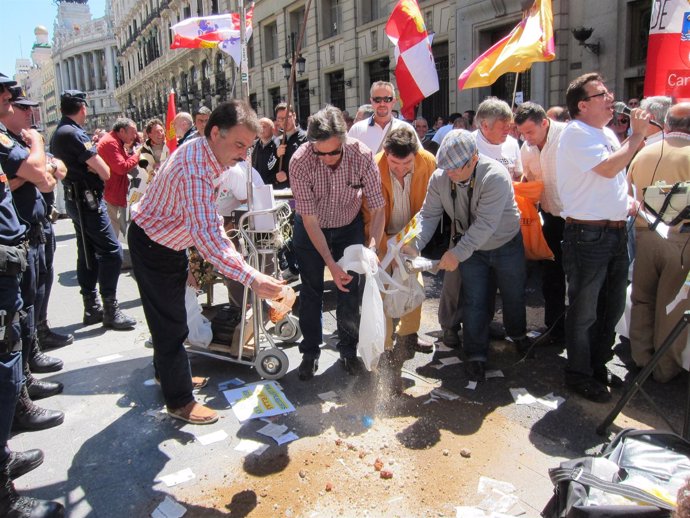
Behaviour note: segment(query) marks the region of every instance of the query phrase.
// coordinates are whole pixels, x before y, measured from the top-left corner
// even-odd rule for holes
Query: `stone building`
[[[151,116],[164,117],[167,93],[173,87],[178,94],[176,110],[195,111],[201,104],[213,108],[219,102],[239,94],[238,75],[232,59],[216,49],[170,50],[170,26],[185,18],[237,11],[236,0],[112,0],[113,25],[119,54],[116,97],[128,115],[141,123]],[[609,86],[622,99],[641,94],[646,61],[646,45],[651,7],[649,0],[584,0],[577,2],[553,0],[557,60],[534,65],[529,72],[519,75],[517,89],[525,100],[532,99],[545,105],[562,104],[568,81],[586,71],[602,71],[609,81]],[[367,102],[369,86],[374,80],[394,80],[394,50],[383,30],[396,0],[312,0],[302,47],[304,70],[297,78],[293,101],[303,125],[308,115],[328,103],[353,112],[361,104]],[[505,75],[491,87],[457,91],[457,76],[482,52],[505,35],[521,20],[522,6],[530,0],[420,0],[419,5],[433,39],[432,47],[442,89],[423,102],[419,112],[429,118],[475,107],[488,94],[511,100],[516,75]],[[272,115],[273,107],[287,97],[286,71],[303,22],[306,0],[256,0],[254,14],[254,33],[248,45],[249,99],[259,114]]]
[[[86,123],[88,132],[98,128],[110,128],[116,117],[122,112],[114,96],[117,52],[113,32],[112,22],[107,1],[105,17],[92,19],[88,3],[84,0],[58,0],[58,13],[55,23],[52,56],[56,86],[56,104],[59,104],[59,93],[66,90],[73,89],[85,91],[88,95],[89,105],[89,116]],[[59,106],[55,107],[59,114]]]

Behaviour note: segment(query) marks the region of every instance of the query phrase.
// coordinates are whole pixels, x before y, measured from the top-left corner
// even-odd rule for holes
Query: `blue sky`
[[[57,7],[53,0],[0,0],[0,34],[2,34],[2,52],[0,52],[0,72],[12,77],[15,70],[15,60],[20,57],[30,58],[31,48],[35,40],[34,29],[38,24],[46,27],[50,34],[50,42],[52,43],[54,22],[57,14]],[[103,17],[105,10],[105,0],[89,0],[88,2],[93,18]]]

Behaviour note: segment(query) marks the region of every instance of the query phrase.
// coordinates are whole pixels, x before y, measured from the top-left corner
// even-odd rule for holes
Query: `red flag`
[[[401,112],[406,119],[411,120],[415,119],[415,108],[424,99],[439,90],[438,77],[424,21],[416,0],[400,0],[392,12],[385,28],[386,34],[395,46],[396,67],[395,72],[398,88],[400,92]]]
[[[177,139],[173,125],[173,121],[176,115],[175,98],[174,90],[171,89],[168,98],[168,102],[166,120],[166,144],[171,154],[177,147]]]

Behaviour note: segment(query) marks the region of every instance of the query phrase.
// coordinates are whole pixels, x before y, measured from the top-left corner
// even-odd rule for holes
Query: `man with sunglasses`
[[[569,307],[565,321],[565,339],[568,358],[565,374],[565,382],[572,390],[591,401],[606,402],[612,397],[607,387],[622,385],[622,380],[608,371],[606,364],[612,359],[616,324],[624,311],[628,273],[628,261],[626,221],[629,211],[628,187],[625,170],[645,137],[651,116],[641,109],[633,109],[630,115],[632,132],[631,137],[621,144],[607,125],[613,116],[613,94],[607,90],[599,73],[587,73],[573,80],[566,91],[567,108],[573,119],[562,132],[557,153],[557,187],[563,208],[561,215],[566,220],[562,242],[563,264],[568,286]]]
[[[296,204],[296,210],[293,241],[302,283],[299,316],[303,339],[299,347],[303,358],[298,370],[299,379],[305,381],[311,379],[317,370],[323,336],[322,329],[322,315],[324,280],[324,266],[328,267],[338,292],[336,313],[340,355],[344,369],[351,375],[357,374],[361,367],[356,357],[359,327],[358,288],[358,274],[345,272],[337,263],[347,246],[365,244],[364,228],[361,210],[364,197],[371,213],[371,238],[366,244],[376,250],[384,229],[384,204],[379,173],[371,151],[359,141],[347,137],[347,127],[340,110],[331,105],[311,116],[307,132],[309,142],[301,146],[292,159],[291,185]]]
[[[371,85],[370,92],[370,99],[374,112],[372,116],[368,118],[355,123],[349,131],[347,136],[359,140],[367,146],[374,154],[378,154],[382,149],[385,138],[390,131],[399,127],[411,127],[411,125],[404,121],[393,117],[393,106],[396,100],[394,87],[391,82],[377,81]],[[418,144],[423,145],[417,136]]]
[[[8,443],[18,399],[27,397],[22,371],[22,350],[20,310],[23,304],[20,287],[22,271],[25,267],[27,226],[19,218],[5,171],[0,166],[0,262],[0,516],[15,516],[19,518],[39,517],[43,518],[62,517],[65,509],[59,504],[20,496],[15,490],[13,480],[42,464],[44,454],[39,450],[20,452],[9,451]],[[0,116],[5,116],[13,112],[9,88],[17,83],[0,73]],[[3,124],[0,139],[4,154],[14,146]],[[41,149],[37,143],[34,156],[40,164]],[[39,176],[38,170],[32,172]]]

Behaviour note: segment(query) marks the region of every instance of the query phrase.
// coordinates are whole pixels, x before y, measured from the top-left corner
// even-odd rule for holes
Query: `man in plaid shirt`
[[[375,249],[384,229],[384,204],[379,173],[371,151],[362,143],[347,136],[347,127],[340,110],[328,105],[310,118],[307,134],[308,142],[302,145],[292,157],[290,179],[296,206],[296,211],[293,240],[302,283],[300,294],[300,327],[304,338],[300,345],[303,360],[299,367],[299,378],[304,381],[312,378],[318,367],[322,337],[322,310],[324,279],[324,266],[328,267],[338,291],[336,315],[339,340],[338,346],[343,366],[349,374],[355,374],[361,369],[356,354],[359,325],[358,292],[358,275],[345,272],[337,263],[347,246],[365,243],[363,219],[361,212],[363,197],[367,200],[372,220],[371,238],[366,245]]]
[[[234,100],[220,105],[213,111],[205,128],[205,136],[183,144],[161,168],[139,204],[132,207],[132,222],[128,236],[133,268],[154,347],[154,360],[169,416],[194,424],[211,424],[219,419],[216,412],[196,402],[192,394],[192,381],[188,359],[183,343],[188,333],[185,305],[185,289],[188,262],[185,249],[193,246],[225,276],[252,288],[262,298],[274,298],[281,292],[283,282],[259,272],[246,263],[223,232],[223,219],[217,214],[214,182],[226,169],[243,161],[259,130],[258,118],[248,104]]]

